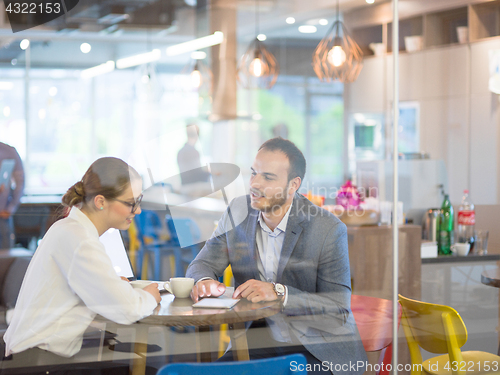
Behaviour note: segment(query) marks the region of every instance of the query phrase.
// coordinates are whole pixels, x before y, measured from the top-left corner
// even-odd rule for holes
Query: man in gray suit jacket
[[[366,357],[350,308],[351,291],[346,226],[333,215],[314,205],[304,197],[296,193],[305,174],[306,162],[301,152],[292,142],[279,138],[273,138],[262,145],[251,168],[250,195],[234,199],[220,221],[216,230],[194,261],[188,267],[187,276],[194,278],[196,282],[191,294],[194,301],[204,297],[215,297],[224,293],[226,287],[217,281],[227,266],[231,264],[236,286],[233,298],[245,298],[253,302],[280,300],[284,303],[282,313],[267,319],[264,325],[267,338],[260,332],[254,341],[265,340],[272,343],[274,348],[250,352],[250,357],[272,356],[294,352],[303,352],[310,365],[321,372],[331,371],[336,375],[363,373]],[[247,217],[235,221],[242,223],[234,227],[234,217],[247,212]],[[247,336],[252,337],[250,328]]]

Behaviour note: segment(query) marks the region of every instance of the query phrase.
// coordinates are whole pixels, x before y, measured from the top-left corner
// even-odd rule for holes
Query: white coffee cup
[[[137,288],[142,289],[151,284],[151,281],[143,280],[134,280],[136,281],[131,281],[130,284],[135,288]]]
[[[455,244],[451,246],[452,253],[456,254],[459,256],[467,256],[470,250],[470,244],[468,243],[455,243]]]
[[[373,51],[375,56],[383,56],[386,52],[386,47],[384,43],[370,43],[369,46],[369,48]]]
[[[171,293],[176,297],[181,298],[185,298],[189,297],[192,289],[194,285],[194,278],[176,277],[177,278],[172,278],[164,284],[164,288]]]

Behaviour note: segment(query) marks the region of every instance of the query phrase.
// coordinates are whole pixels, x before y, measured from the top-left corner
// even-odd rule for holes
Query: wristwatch
[[[275,292],[279,299],[283,299],[283,298],[285,295],[285,288],[282,284],[278,283],[272,282],[274,289]]]

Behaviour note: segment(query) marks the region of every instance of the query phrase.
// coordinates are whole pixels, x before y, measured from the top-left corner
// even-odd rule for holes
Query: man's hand
[[[123,276],[120,276],[120,278],[124,281],[130,282],[129,281],[129,279]]]
[[[9,218],[11,214],[10,212],[6,210],[2,210],[1,212],[0,210],[0,218],[4,219],[8,219]]]
[[[273,301],[279,298],[274,290],[274,287],[272,283],[251,279],[240,285],[234,292],[232,298],[245,298],[253,303],[264,301]]]
[[[143,288],[143,290],[149,293],[154,297],[158,304],[159,303],[161,302],[161,297],[159,292],[158,285],[157,283],[152,283]]]
[[[199,299],[205,297],[219,297],[225,292],[226,288],[224,284],[219,282],[215,280],[204,280],[195,284],[191,292],[191,297],[194,302],[198,302]]]

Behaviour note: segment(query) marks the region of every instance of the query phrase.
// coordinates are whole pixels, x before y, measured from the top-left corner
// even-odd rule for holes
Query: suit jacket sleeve
[[[347,231],[344,223],[338,222],[328,232],[321,246],[318,264],[312,264],[317,267],[317,273],[315,291],[305,291],[298,285],[287,285],[289,294],[287,303],[283,311],[286,316],[294,316],[292,325],[300,330],[301,322],[305,323],[308,329],[316,329],[333,333],[339,326],[343,326],[348,320],[350,312],[350,302],[351,296],[350,273],[348,256]]]
[[[201,251],[189,266],[186,273],[186,277],[192,277],[196,282],[202,278],[208,277],[215,280],[222,276],[224,271],[229,264],[228,247],[226,233],[230,225],[228,218],[228,212],[227,210],[219,221],[216,229],[209,240],[205,244]]]

